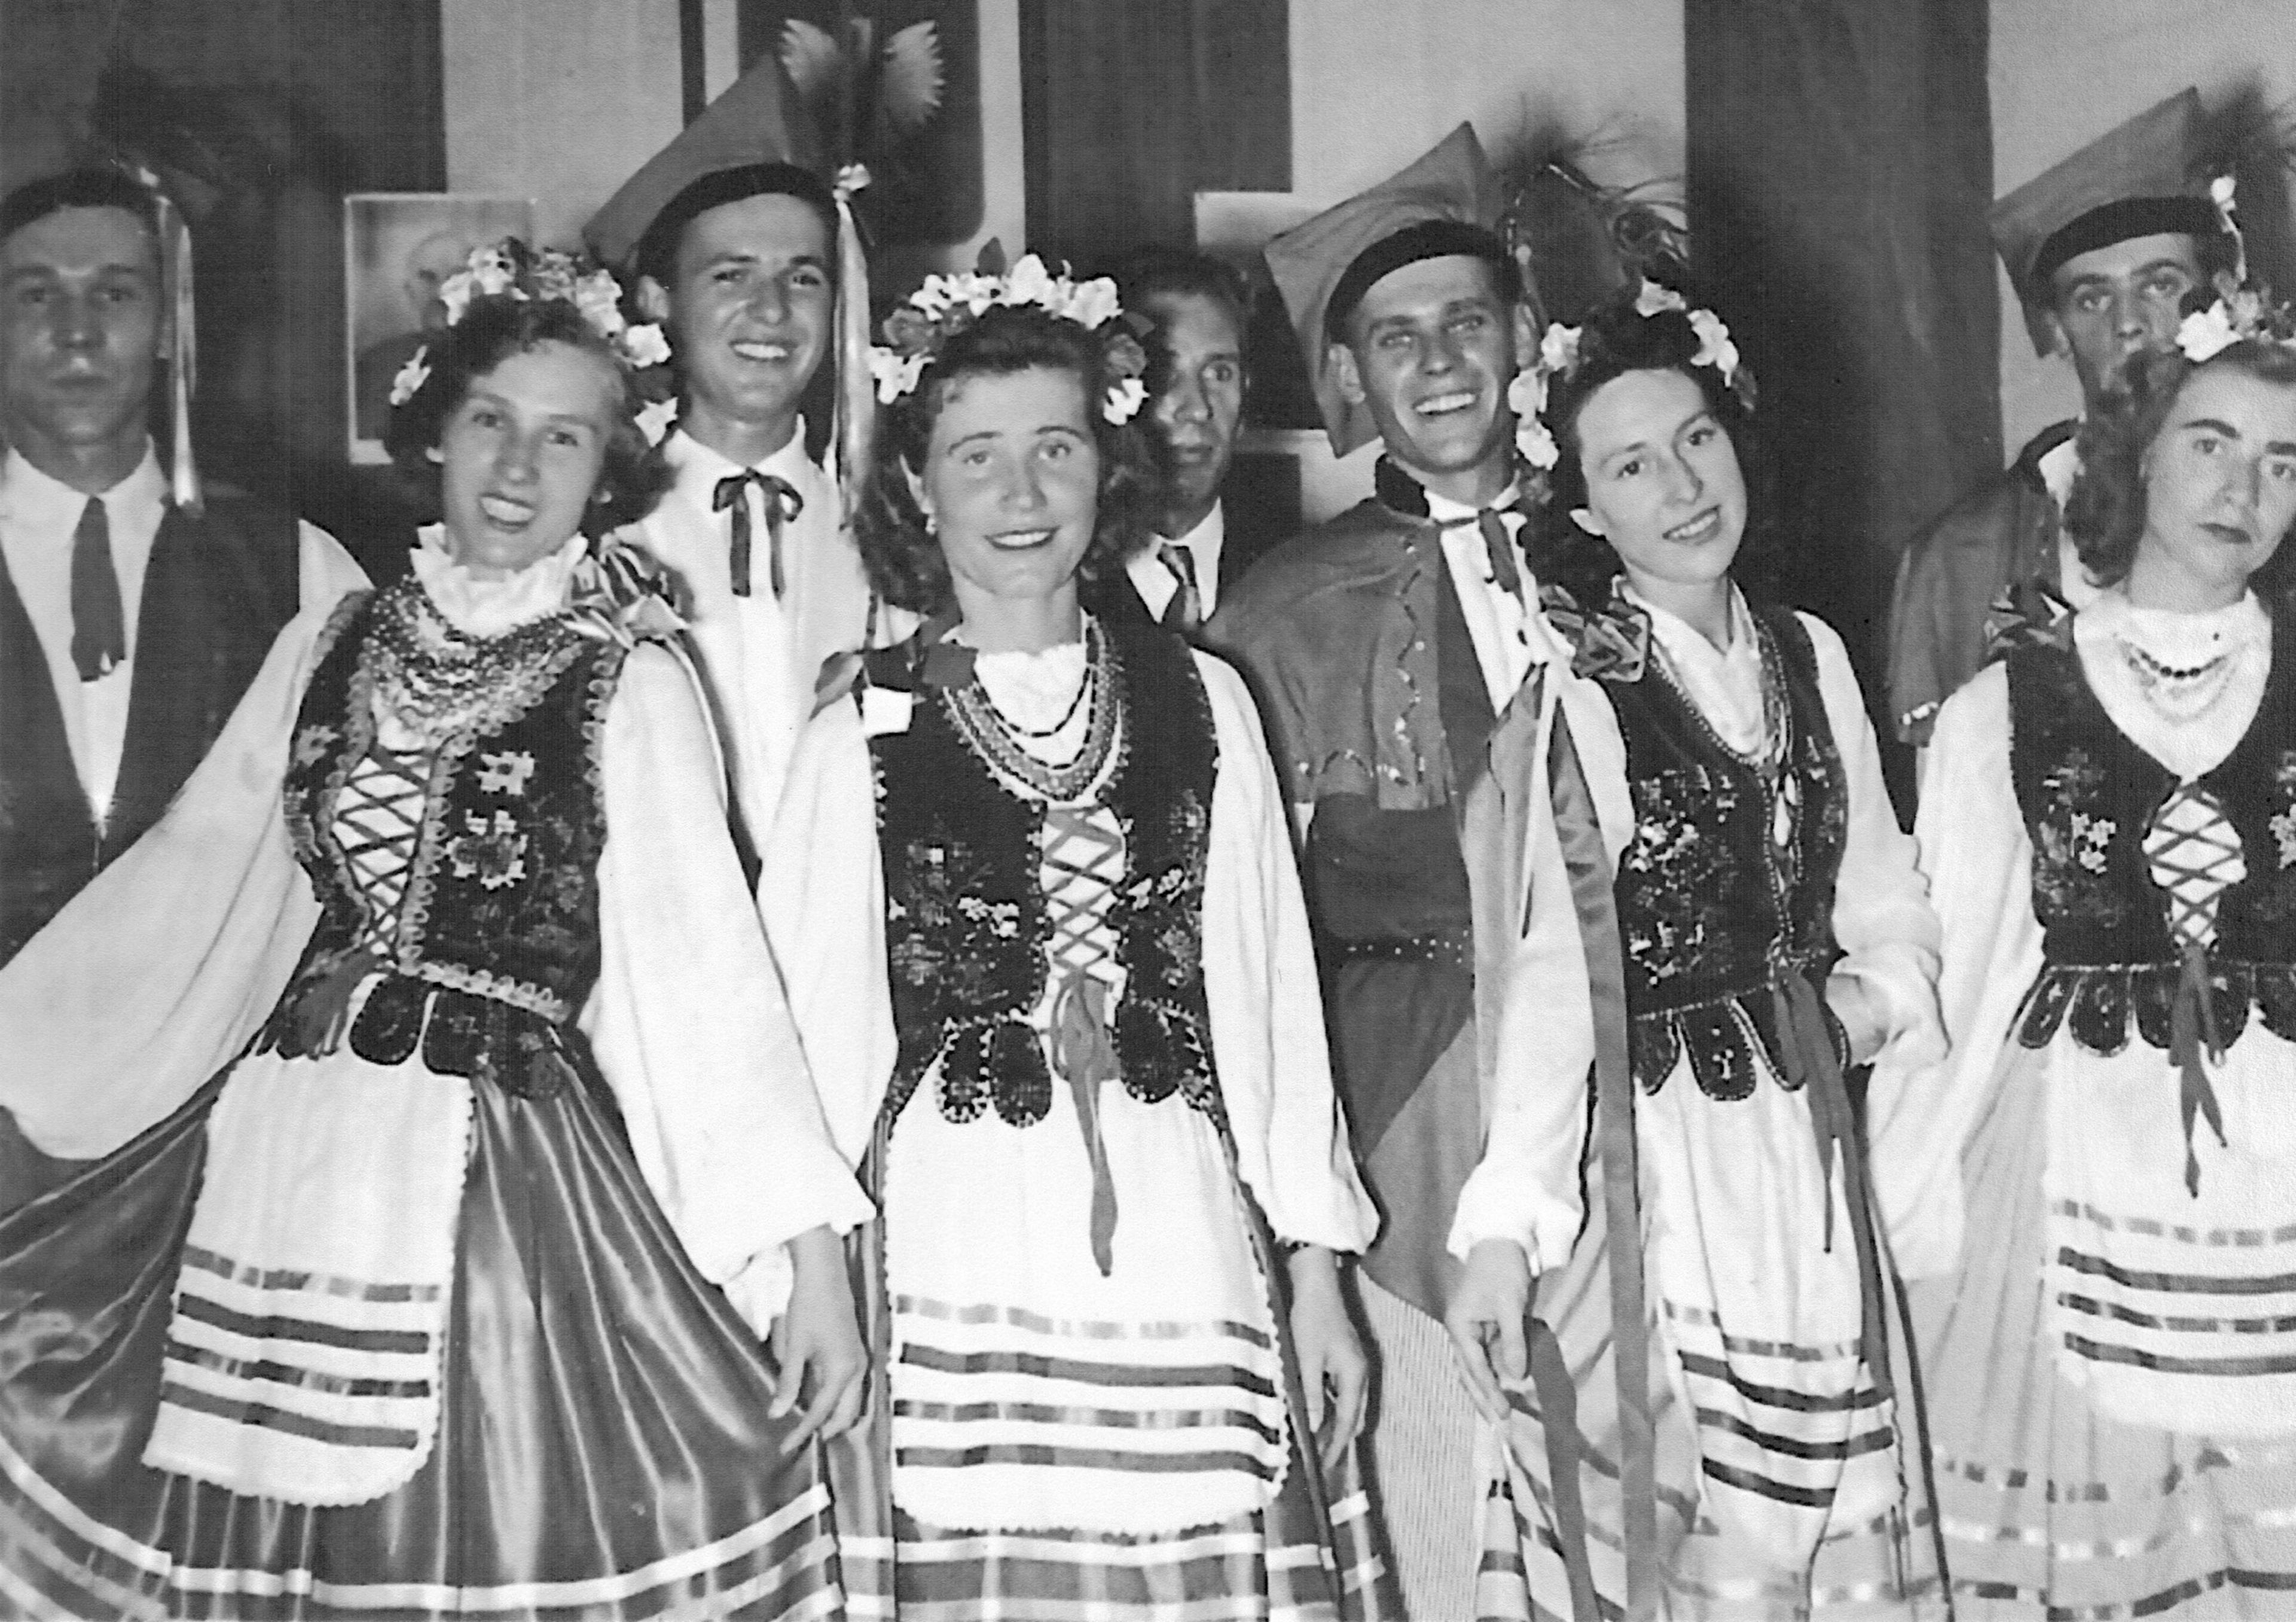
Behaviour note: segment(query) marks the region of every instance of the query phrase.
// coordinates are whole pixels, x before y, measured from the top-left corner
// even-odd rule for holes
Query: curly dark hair
[[[1095,582],[1112,573],[1145,537],[1160,488],[1143,426],[1145,408],[1123,425],[1109,424],[1099,408],[1111,382],[1100,334],[1033,305],[993,306],[968,328],[949,338],[925,369],[915,389],[883,412],[855,522],[858,543],[873,586],[889,603],[930,616],[948,606],[953,589],[947,564],[909,488],[909,474],[924,466],[934,424],[955,388],[971,376],[1013,375],[1038,368],[1067,372],[1078,378],[1100,458],[1095,530],[1078,570],[1082,580]]]
[[[2129,365],[2127,387],[2095,405],[2076,439],[2081,471],[2067,500],[2063,522],[2086,572],[2101,585],[2115,585],[2128,578],[2148,518],[2142,464],[2190,378],[2217,368],[2235,369],[2270,385],[2296,386],[2296,355],[2276,342],[2237,341],[2198,366],[2176,351],[2148,353]],[[2296,580],[2296,566],[2284,535],[2282,546],[2251,580],[2260,597],[2279,598]]]
[[[1750,410],[1714,366],[1693,364],[1702,342],[1685,311],[1666,310],[1646,317],[1637,312],[1638,281],[1619,290],[1584,317],[1576,363],[1567,375],[1551,380],[1543,418],[1556,440],[1560,458],[1548,475],[1549,488],[1532,563],[1538,578],[1562,586],[1584,605],[1604,602],[1624,564],[1609,542],[1583,530],[1570,515],[1587,505],[1588,494],[1577,429],[1578,416],[1597,391],[1618,377],[1637,371],[1676,371],[1695,384],[1733,446],[1748,491],[1748,523],[1731,574],[1757,595],[1770,588],[1775,546],[1769,534],[1767,473]],[[1699,301],[1685,291],[1685,299],[1695,307]]]
[[[430,455],[442,444],[445,426],[476,382],[511,357],[554,342],[598,355],[619,381],[623,399],[605,449],[604,465],[580,527],[592,539],[645,516],[674,480],[674,473],[658,447],[648,444],[634,418],[641,401],[631,376],[609,341],[600,336],[572,302],[560,299],[529,300],[498,295],[472,298],[461,320],[430,342],[423,358],[430,375],[414,394],[392,410],[385,444],[401,475],[420,484],[437,506],[439,471]]]

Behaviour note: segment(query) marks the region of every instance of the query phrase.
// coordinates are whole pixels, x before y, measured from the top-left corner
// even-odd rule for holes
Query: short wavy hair
[[[477,381],[512,357],[554,342],[600,357],[619,384],[621,408],[614,414],[601,474],[580,527],[593,539],[646,515],[673,481],[674,473],[659,447],[648,443],[634,419],[641,401],[634,382],[611,342],[598,333],[573,304],[562,299],[521,300],[503,294],[472,298],[460,320],[430,341],[422,358],[430,375],[409,398],[393,408],[384,443],[402,475],[428,491],[436,506],[439,473],[430,454],[442,444],[446,425]]]
[[[1078,572],[1085,582],[1110,578],[1146,535],[1159,486],[1142,425],[1144,409],[1122,424],[1109,424],[1100,409],[1111,381],[1100,334],[1033,305],[992,306],[971,326],[949,338],[924,370],[916,387],[883,411],[856,518],[857,539],[872,585],[889,603],[928,616],[943,611],[951,602],[953,585],[944,555],[910,489],[909,475],[923,470],[934,424],[955,389],[972,377],[1011,375],[1036,369],[1066,372],[1078,379],[1100,458],[1095,527]]]
[[[2127,580],[2148,521],[2143,464],[2190,378],[2218,368],[2235,369],[2268,384],[2296,388],[2296,353],[2276,343],[2243,339],[2196,366],[2177,351],[2147,353],[2129,366],[2127,388],[2094,405],[2076,440],[2081,471],[2067,500],[2063,523],[2086,571],[2097,583],[2111,586]],[[2261,597],[2281,597],[2296,580],[2296,564],[2284,534],[2281,547],[2251,581]]]
[[[1770,533],[1767,477],[1751,411],[1715,366],[1693,364],[1702,342],[1685,310],[1668,309],[1645,317],[1636,309],[1639,282],[1620,290],[1587,316],[1581,327],[1576,363],[1566,376],[1550,379],[1543,420],[1554,436],[1560,457],[1552,471],[1533,568],[1541,580],[1562,585],[1584,605],[1604,602],[1624,564],[1607,540],[1585,531],[1570,515],[1589,501],[1577,420],[1597,391],[1620,377],[1638,371],[1676,371],[1693,383],[1732,443],[1748,493],[1747,527],[1730,572],[1757,594],[1771,589],[1776,544]]]

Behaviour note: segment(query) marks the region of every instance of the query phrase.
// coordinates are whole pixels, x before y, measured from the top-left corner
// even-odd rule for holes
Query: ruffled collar
[[[575,571],[588,548],[587,538],[578,533],[556,550],[521,570],[502,578],[480,578],[455,559],[447,547],[445,525],[433,523],[418,530],[418,546],[411,556],[413,572],[431,602],[448,623],[467,636],[491,638],[565,609],[571,599]]]

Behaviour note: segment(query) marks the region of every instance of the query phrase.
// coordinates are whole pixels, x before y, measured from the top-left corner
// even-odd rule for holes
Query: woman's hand
[[[1291,1255],[1289,1271],[1292,1286],[1291,1330],[1300,1363],[1308,1414],[1323,1467],[1327,1472],[1336,1468],[1361,1429],[1368,1394],[1368,1363],[1341,1297],[1334,1254],[1325,1247],[1307,1246]]]
[[[1883,1008],[1864,981],[1857,976],[1838,973],[1829,976],[1825,988],[1825,1001],[1842,1025],[1847,1040],[1851,1067],[1873,1062],[1890,1035]]]
[[[817,1226],[790,1240],[793,1280],[788,1306],[773,1328],[770,1344],[778,1367],[771,1415],[783,1418],[805,1402],[804,1414],[783,1445],[783,1455],[793,1453],[816,1435],[823,1440],[842,1434],[858,1420],[865,1393],[866,1363],[841,1242],[826,1226]]]
[[[1512,1239],[1485,1239],[1474,1245],[1444,1317],[1458,1365],[1478,1410],[1492,1423],[1505,1425],[1509,1412],[1504,1387],[1521,1384],[1529,1374],[1526,1327],[1534,1282],[1525,1249]]]

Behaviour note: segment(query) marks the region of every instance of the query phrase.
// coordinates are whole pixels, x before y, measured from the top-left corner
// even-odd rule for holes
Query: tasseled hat
[[[1265,257],[1297,333],[1333,453],[1342,457],[1377,436],[1367,405],[1352,405],[1341,394],[1331,363],[1330,344],[1341,341],[1342,325],[1372,286],[1394,269],[1430,258],[1467,254],[1508,268],[1513,263],[1497,227],[1506,200],[1471,125],[1462,123],[1435,148],[1390,178],[1275,238],[1265,248]]]
[[[2210,193],[2212,173],[2203,148],[2202,107],[2197,90],[2188,87],[2121,124],[1995,202],[1988,218],[1997,251],[2025,308],[2029,330],[2038,353],[2050,353],[2054,335],[2046,320],[2054,271],[2078,255],[2134,238],[2173,232],[2204,239],[2224,228]]]
[[[818,159],[801,123],[789,118],[789,91],[780,62],[769,56],[753,66],[628,179],[586,225],[583,235],[596,257],[634,285],[634,260],[660,230],[675,230],[705,210],[753,195],[793,193],[791,170],[800,170],[830,193],[837,212],[837,292],[832,325],[835,415],[831,441],[832,473],[844,491],[849,515],[855,509],[856,484],[865,473],[875,405],[868,366],[869,294],[866,258],[850,200],[869,181],[865,169],[849,164],[826,182],[818,176]]]

